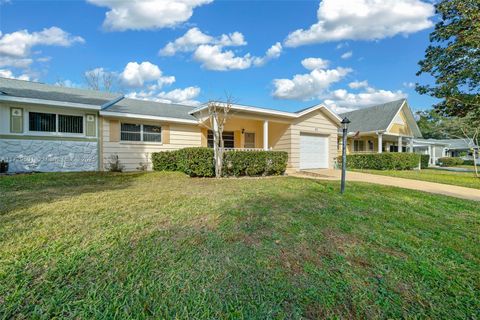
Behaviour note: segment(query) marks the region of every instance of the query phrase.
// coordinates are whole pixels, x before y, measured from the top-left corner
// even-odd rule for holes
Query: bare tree
[[[103,68],[95,68],[95,69],[84,72],[84,77],[87,87],[93,90],[100,91],[105,91],[109,92],[112,91],[116,78],[114,73],[105,71]]]
[[[233,100],[231,96],[227,95],[226,102],[209,101],[207,105],[209,121],[213,134],[214,161],[215,167],[215,176],[218,178],[222,176],[223,158],[224,153],[225,149],[224,150],[223,132],[225,124],[228,120],[229,114],[233,104]]]
[[[476,127],[471,130],[467,130],[467,128],[461,128],[461,129],[463,133],[464,137],[462,138],[472,152],[473,157],[473,161],[475,176],[480,179],[480,176],[478,172],[477,160],[477,156],[480,151],[480,144],[479,146],[480,138],[480,127]]]

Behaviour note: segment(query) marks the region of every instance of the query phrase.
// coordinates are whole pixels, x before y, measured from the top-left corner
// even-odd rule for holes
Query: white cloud
[[[302,59],[301,63],[307,70],[322,69],[327,69],[330,63],[329,61],[321,58],[307,58],[303,60]]]
[[[195,100],[201,92],[200,87],[193,86],[182,89],[176,89],[166,92],[165,91],[159,92],[153,90],[136,92],[132,92],[126,95],[127,97],[135,99],[146,100],[168,103],[174,103],[190,105],[197,105],[200,103]]]
[[[325,60],[309,60],[305,59],[301,63],[312,72],[305,74],[297,74],[291,79],[275,79],[273,83],[275,87],[273,94],[275,98],[283,99],[302,100],[309,100],[324,97],[328,92],[329,87],[334,83],[341,81],[344,77],[352,71],[350,68],[344,68],[340,67],[333,69],[322,69],[326,67]],[[314,68],[315,64],[319,66],[318,68]]]
[[[11,67],[15,68],[24,69],[28,68],[33,62],[33,59],[29,58],[17,58],[5,56],[0,55],[0,67]]]
[[[103,25],[104,29],[112,31],[139,30],[173,27],[189,20],[193,13],[193,10],[197,7],[211,3],[214,0],[130,0],[126,1],[112,0],[86,0],[95,5],[110,8],[106,15]]]
[[[355,89],[366,88],[369,86],[367,80],[363,80],[365,81],[354,81],[349,83],[348,85],[351,89]]]
[[[324,103],[338,113],[346,112],[370,106],[400,99],[406,97],[406,94],[399,90],[395,91],[376,89],[368,86],[363,92],[357,93],[351,93],[344,89],[333,90],[325,100]]]
[[[160,55],[165,56],[173,56],[177,52],[191,52],[195,51],[197,47],[203,44],[212,44],[222,46],[238,46],[247,45],[243,35],[239,32],[235,32],[230,34],[223,34],[219,37],[215,38],[204,33],[199,29],[199,28],[195,27],[188,30],[183,36],[178,38],[174,41],[169,43],[163,48],[159,52]]]
[[[347,51],[349,52],[346,52],[343,54],[341,56],[342,59],[347,59],[351,57],[352,57],[353,53],[352,51]]]
[[[26,74],[18,75],[20,76],[15,76],[11,70],[5,69],[0,69],[0,77],[5,78],[15,79],[22,80],[30,80],[30,76]]]
[[[346,40],[376,40],[401,34],[405,35],[429,28],[434,24],[430,19],[434,14],[434,8],[432,4],[418,0],[322,0],[319,5],[317,16],[318,22],[306,29],[299,29],[289,34],[285,41],[285,45],[289,47],[295,47],[308,44]]]
[[[223,51],[221,46],[217,45],[200,45],[195,51],[193,56],[195,60],[201,63],[201,66],[209,70],[223,71],[236,69],[238,70],[250,68],[252,64],[252,58],[250,54],[247,54],[243,56],[235,56],[234,52],[230,50]]]
[[[416,84],[413,82],[403,82],[403,86],[407,88],[415,88]]]
[[[139,63],[135,62],[129,62],[121,73],[120,75],[120,79],[123,84],[129,87],[140,87],[144,86],[148,82],[156,81],[155,88],[161,88],[163,85],[175,83],[175,77],[171,76],[163,76],[162,72],[158,66],[147,61]]]
[[[242,56],[238,56],[231,50],[224,49],[226,47],[243,46],[247,44],[243,34],[239,32],[235,32],[228,34],[223,34],[218,37],[213,37],[204,33],[199,29],[195,27],[188,30],[184,35],[169,43],[158,52],[163,56],[170,56],[174,55],[178,52],[193,52],[193,59],[201,63],[202,67],[209,70],[223,71],[232,70],[240,70],[249,68],[253,66],[261,66],[273,59],[278,58],[281,54],[283,49],[282,44],[278,42],[271,46],[266,52],[264,56],[259,57],[253,56],[249,53]]]
[[[49,46],[59,46],[68,47],[75,43],[83,43],[85,42],[83,38],[78,36],[73,36],[57,27],[50,27],[52,28],[45,29],[39,32],[35,32],[31,33],[27,30],[22,30],[2,35],[0,32],[0,55],[3,55],[18,58],[24,58],[30,55],[32,47],[40,45]]]

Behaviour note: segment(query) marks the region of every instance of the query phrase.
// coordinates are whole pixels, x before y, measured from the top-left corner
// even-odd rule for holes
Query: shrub
[[[421,154],[420,157],[421,169],[425,169],[428,168],[429,165],[430,155],[426,154]]]
[[[375,154],[359,154],[347,155],[347,168],[352,169],[363,169],[386,170],[410,170],[418,167],[420,160],[420,155],[413,153],[379,153]],[[342,160],[340,156],[338,160],[341,166]]]
[[[450,167],[454,166],[461,165],[464,163],[464,160],[460,158],[454,157],[441,157],[443,158],[439,158],[438,161],[439,165],[443,167]]]
[[[463,165],[469,165],[473,166],[474,165],[474,161],[472,160],[464,160],[463,163]]]
[[[226,151],[224,154],[224,164],[223,171],[225,176],[253,176],[280,175],[284,173],[287,165],[288,155],[286,152],[274,151]],[[209,148],[185,148],[179,150],[158,152],[152,154],[153,169],[159,171],[181,171],[193,177],[212,177],[215,175],[214,164],[214,156],[213,149]]]
[[[276,175],[280,175],[284,173],[286,169],[288,157],[288,153],[281,151],[228,151],[224,153],[223,172],[225,176],[257,176]]]
[[[178,170],[177,163],[177,157],[178,151],[163,151],[165,152],[160,152],[152,153],[152,158],[153,170],[160,171],[176,171]]]
[[[121,163],[118,155],[111,155],[108,165],[107,169],[111,172],[121,172],[124,170],[124,166]]]

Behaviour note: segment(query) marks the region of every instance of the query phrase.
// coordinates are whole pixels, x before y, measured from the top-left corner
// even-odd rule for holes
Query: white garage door
[[[324,136],[305,134],[300,134],[300,169],[328,168],[328,138]]]

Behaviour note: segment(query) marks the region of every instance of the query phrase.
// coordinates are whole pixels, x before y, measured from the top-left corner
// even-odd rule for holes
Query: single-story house
[[[473,149],[476,149],[477,160],[478,158],[478,151],[479,147],[475,145],[472,141],[468,141],[468,139],[414,139],[414,151],[418,153],[426,154],[430,154],[430,164],[435,165],[440,157],[460,157],[466,160],[473,160]],[[480,163],[480,160],[477,161]]]
[[[206,106],[196,107],[130,99],[120,94],[54,86],[36,82],[0,78],[0,160],[8,161],[10,172],[41,171],[85,171],[106,170],[113,155],[117,157],[126,170],[134,170],[142,165],[151,168],[150,157],[152,152],[190,147],[211,146],[213,138],[206,116]],[[341,118],[323,104],[294,112],[287,112],[257,107],[233,104],[223,134],[225,147],[231,149],[262,150],[282,150],[289,153],[288,168],[294,170],[309,168],[333,168],[337,154],[338,131],[340,126]]]
[[[351,122],[348,127],[347,140],[347,154],[364,153],[403,152],[413,152],[413,142],[415,138],[422,138],[421,133],[406,99],[394,101],[357,110],[341,114],[341,118],[347,117]],[[339,149],[342,143],[340,133]]]

